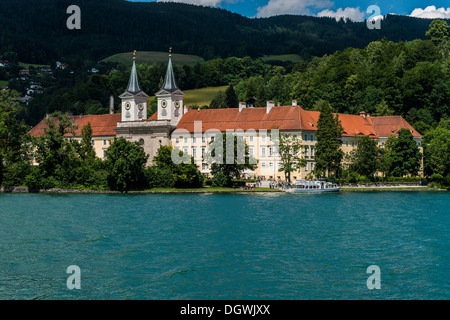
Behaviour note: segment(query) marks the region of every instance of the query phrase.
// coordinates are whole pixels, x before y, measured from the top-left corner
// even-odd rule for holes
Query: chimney
[[[279,108],[281,106],[281,102],[278,102],[277,105]]]
[[[297,106],[297,100],[295,99],[293,100],[292,101],[292,106],[295,107]]]
[[[360,116],[364,118],[365,119],[366,118],[366,114],[365,111],[361,111],[360,114]]]
[[[275,102],[273,101],[267,101],[266,106],[266,113],[269,114],[272,108],[275,106]]]
[[[366,117],[370,117],[370,113],[367,113]]]
[[[110,99],[109,111],[110,115],[113,115],[114,113],[114,98],[111,94]]]
[[[188,106],[186,105],[184,105],[184,109],[183,114],[186,114],[188,111]]]
[[[241,112],[245,107],[246,109],[246,102],[239,102],[239,112]]]

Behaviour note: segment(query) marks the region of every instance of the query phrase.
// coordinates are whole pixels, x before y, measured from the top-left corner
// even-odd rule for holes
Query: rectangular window
[[[273,156],[273,147],[269,147],[269,156]]]
[[[305,157],[308,158],[309,157],[309,153],[308,155],[309,152],[309,150],[308,146],[305,146]]]
[[[313,141],[314,141],[314,136],[312,133],[310,136],[310,140]]]
[[[314,170],[314,162],[312,162],[311,165],[311,171]]]
[[[175,140],[175,141],[178,145],[179,142],[179,140],[178,136]]]
[[[264,157],[266,156],[266,149],[267,148],[263,147],[261,149],[261,156]]]
[[[254,156],[254,148],[253,147],[249,147],[249,156]]]
[[[304,141],[307,142],[308,140],[308,136],[306,133],[304,136]]]
[[[103,145],[106,146],[107,145],[107,141],[105,138],[103,141]]]
[[[281,162],[278,162],[277,167],[278,170],[281,169],[281,164],[282,166]]]
[[[308,171],[308,163],[306,163],[305,167],[305,171]]]
[[[210,141],[213,142],[215,137],[213,136],[211,136]]]
[[[202,158],[204,158],[205,154],[205,147],[202,147]]]
[[[206,170],[206,163],[202,163],[201,168],[202,166],[202,170]]]
[[[310,156],[313,157],[314,157],[314,146],[309,147],[311,148]]]
[[[186,137],[184,137],[184,143],[187,144],[188,142],[188,138]]]
[[[263,161],[261,165],[263,170],[264,169],[266,168],[266,163],[264,162]]]
[[[249,141],[252,142],[253,142],[253,135],[250,135],[249,137]]]
[[[272,169],[273,169],[273,162],[269,162],[269,168]]]
[[[266,140],[266,135],[262,135],[261,138],[261,139],[264,143]]]
[[[354,146],[354,142],[353,140],[351,144],[352,146],[353,148]]]
[[[195,135],[192,139],[193,144],[197,143],[196,142],[196,138]]]
[[[349,141],[347,139],[346,141],[346,145],[348,148],[349,144]]]
[[[104,160],[106,157],[106,150],[108,149],[102,149],[103,155]]]
[[[192,155],[195,159],[196,157],[196,147],[192,147]]]
[[[186,147],[183,148],[183,153],[186,155],[188,152],[188,148]]]
[[[205,136],[203,134],[202,138],[202,142],[205,142],[206,140]]]
[[[91,142],[92,146],[96,145],[95,144],[95,140],[93,138]]]

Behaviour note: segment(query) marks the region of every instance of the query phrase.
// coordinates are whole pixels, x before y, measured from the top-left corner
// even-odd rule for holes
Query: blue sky
[[[343,16],[356,21],[361,21],[371,15],[366,13],[367,8],[371,5],[377,5],[380,9],[380,14],[384,15],[391,13],[402,15],[409,15],[427,18],[450,18],[450,5],[448,0],[423,1],[417,0],[355,0],[141,0],[128,0],[136,2],[163,1],[179,2],[210,6],[222,8],[241,14],[248,17],[265,17],[282,14],[297,14],[317,16],[329,16],[337,18]]]

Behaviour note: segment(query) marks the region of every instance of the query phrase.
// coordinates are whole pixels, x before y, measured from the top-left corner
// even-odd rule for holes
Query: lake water
[[[262,299],[450,299],[450,250],[449,246],[450,192],[402,192],[342,193],[337,194],[305,195],[274,194],[147,194],[125,195],[74,194],[70,195],[32,194],[0,194],[0,299]],[[66,268],[75,264],[81,269],[81,289],[68,290],[66,283],[69,276]],[[370,275],[366,272],[369,265],[377,265],[380,269],[381,289],[368,290],[366,283]]]

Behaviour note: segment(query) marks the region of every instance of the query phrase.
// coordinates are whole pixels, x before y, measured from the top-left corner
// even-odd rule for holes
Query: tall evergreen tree
[[[239,103],[238,98],[235,92],[234,88],[232,84],[230,84],[230,85],[225,92],[225,105],[230,108],[237,108]]]
[[[341,161],[343,157],[343,152],[340,148],[343,129],[338,116],[333,114],[333,109],[329,102],[320,99],[317,104],[320,111],[320,114],[317,125],[317,142],[315,148],[316,152],[315,157],[315,165],[314,172],[317,177],[329,177],[333,175],[335,176],[338,174]]]
[[[351,169],[361,175],[363,175],[372,179],[373,178],[378,166],[378,152],[377,141],[367,136],[363,136],[358,139],[358,146],[354,153],[354,160],[352,164]]]
[[[398,131],[398,136],[392,144],[390,152],[387,156],[389,160],[389,171],[390,175],[397,177],[401,177],[409,174],[413,176],[417,175],[420,168],[421,161],[422,155],[417,144],[414,140],[410,130],[403,128]]]

